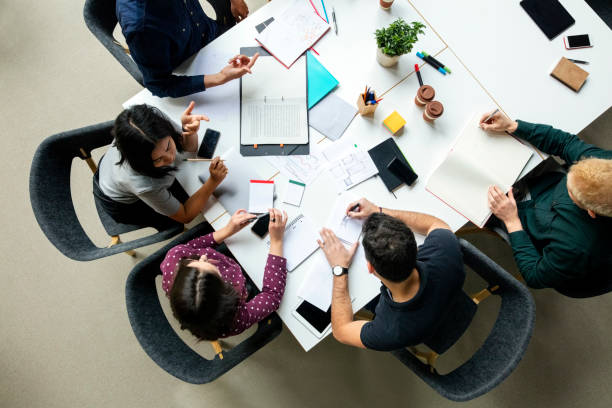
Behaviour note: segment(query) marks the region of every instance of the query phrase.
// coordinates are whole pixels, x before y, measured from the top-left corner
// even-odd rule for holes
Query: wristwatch
[[[336,276],[341,276],[345,274],[348,274],[348,268],[343,267],[338,265],[332,267],[332,271],[335,277]]]

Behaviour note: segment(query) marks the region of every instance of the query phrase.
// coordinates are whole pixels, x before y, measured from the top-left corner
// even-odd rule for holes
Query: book
[[[411,166],[401,151],[393,138],[389,137],[389,138],[372,148],[368,152],[378,171],[380,177],[387,188],[391,192],[401,186],[404,182],[387,167],[392,162],[394,158],[398,159],[411,169]]]
[[[383,125],[393,134],[400,130],[406,123],[406,120],[396,111],[392,111],[394,112],[383,121]]]
[[[308,49],[326,33],[330,28],[329,24],[315,12],[311,5],[304,0],[296,0],[289,5],[280,15],[275,17],[262,31],[257,34],[255,38],[265,49],[282,63],[287,68],[291,67],[294,62]]]
[[[576,92],[580,90],[588,77],[589,73],[578,66],[566,58],[562,57],[550,74],[552,76]]]
[[[483,130],[478,126],[480,115],[472,116],[457,138],[446,158],[432,174],[427,183],[426,189],[452,208],[476,225],[482,228],[491,215],[487,199],[489,187],[497,184],[505,193],[509,190],[533,154],[531,149],[513,137],[504,133],[490,133]]]
[[[550,41],[575,23],[574,19],[558,0],[524,0],[520,2],[521,6],[544,33]]]
[[[314,56],[309,50],[306,54],[308,82],[308,109],[310,109],[314,106],[332,90],[339,84],[338,80],[333,76],[329,72]]]
[[[319,237],[312,224],[304,215],[300,214],[286,225],[283,241],[283,255],[287,261],[287,270],[291,272],[313,253],[319,247],[317,241]],[[270,247],[270,239],[268,239],[265,244]]]

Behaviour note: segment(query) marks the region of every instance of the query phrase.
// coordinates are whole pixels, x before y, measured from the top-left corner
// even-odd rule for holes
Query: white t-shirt
[[[122,203],[128,204],[135,203],[139,198],[157,212],[164,215],[169,216],[177,213],[180,208],[181,204],[168,190],[175,180],[175,176],[170,174],[160,178],[154,178],[142,175],[133,170],[126,160],[121,165],[115,164],[120,160],[121,156],[117,148],[112,144],[101,161],[99,167],[99,186],[103,193],[113,200]],[[178,153],[175,162],[181,160]]]

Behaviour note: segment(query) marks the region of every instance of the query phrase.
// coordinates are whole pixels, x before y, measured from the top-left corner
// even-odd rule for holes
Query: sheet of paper
[[[334,181],[339,191],[347,190],[377,174],[378,171],[370,156],[367,152],[356,149],[351,149],[349,153],[337,160],[330,163],[327,170]]]
[[[333,94],[329,94],[313,107],[309,111],[309,125],[331,140],[336,140],[340,138],[357,113],[356,107],[350,104],[343,99]]]
[[[321,148],[313,142],[310,146],[310,155],[269,156],[265,156],[266,160],[288,178],[298,180],[308,185],[312,184],[316,178],[327,166],[328,162],[321,153]]]
[[[316,42],[330,27],[322,18],[318,16],[309,1],[303,0],[297,0],[293,2],[262,31],[256,35],[256,40],[260,42],[266,49],[287,67],[291,67],[295,60]]]
[[[291,272],[314,252],[318,247],[317,240],[319,236],[316,232],[313,224],[304,216],[301,214],[287,224],[283,240],[283,254],[287,261],[287,270]],[[270,247],[270,240],[268,239],[265,244]]]
[[[250,180],[249,187],[249,205],[248,210],[250,213],[259,214],[268,212],[270,208],[273,208],[274,186],[274,182],[269,180]]]
[[[491,214],[487,200],[488,188],[492,185],[497,185],[506,192],[514,182],[533,153],[531,149],[511,136],[505,134],[491,133],[486,132],[478,127],[479,115],[474,115],[461,132],[449,154],[440,166],[434,171],[427,184],[427,190],[436,196],[458,212],[480,227],[484,225]]]
[[[349,192],[345,192],[338,196],[331,212],[324,226],[334,231],[335,235],[346,244],[351,245],[359,239],[364,221],[346,217],[346,210],[350,204],[358,200],[357,196]]]
[[[286,187],[285,194],[283,202],[299,207],[301,203],[305,188],[305,184],[298,181],[289,179]]]
[[[259,57],[251,75],[246,75],[241,78],[241,131],[240,140],[242,145],[267,144],[308,144],[308,127],[306,89],[306,69],[305,58],[300,58],[289,71],[283,67],[271,56]]]

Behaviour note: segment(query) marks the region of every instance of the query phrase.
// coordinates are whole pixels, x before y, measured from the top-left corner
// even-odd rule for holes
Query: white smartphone
[[[567,36],[563,38],[565,48],[569,50],[573,49],[586,48],[592,47],[588,34],[581,35],[577,35]]]

